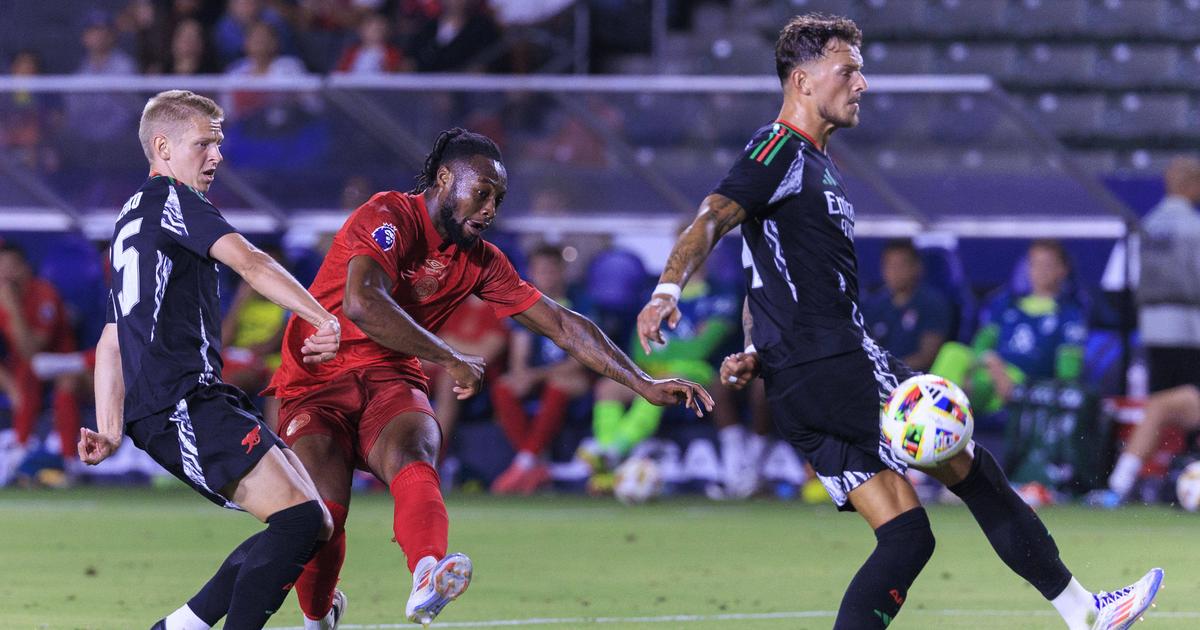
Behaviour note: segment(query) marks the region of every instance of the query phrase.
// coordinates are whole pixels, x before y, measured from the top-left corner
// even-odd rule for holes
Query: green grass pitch
[[[470,591],[443,613],[433,628],[640,628],[696,630],[723,628],[829,628],[844,586],[872,547],[873,537],[858,517],[836,513],[831,507],[762,501],[723,504],[683,498],[635,508],[571,495],[509,499],[459,494],[450,495],[451,550],[469,553],[477,570]],[[63,492],[0,490],[0,627],[7,629],[143,629],[187,599],[234,545],[260,527],[251,517],[218,509],[187,490],[78,489]],[[1200,517],[1168,508],[1132,508],[1112,513],[1056,506],[1041,511],[1068,564],[1087,588],[1112,589],[1128,584],[1154,565],[1166,569],[1165,590],[1139,630],[1200,628]],[[939,547],[891,629],[1062,629],[1047,602],[999,563],[964,507],[941,506],[930,509]],[[402,555],[392,538],[389,495],[355,495],[348,527],[348,557],[341,584],[351,600],[344,628],[405,628],[402,613],[411,582]],[[291,596],[269,628],[299,628],[300,614]]]

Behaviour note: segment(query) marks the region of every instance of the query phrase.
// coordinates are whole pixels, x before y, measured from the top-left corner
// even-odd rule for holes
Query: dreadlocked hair
[[[502,162],[502,157],[498,146],[487,136],[456,127],[444,131],[439,134],[430,153],[426,156],[423,169],[416,178],[416,184],[411,194],[422,193],[434,184],[439,167],[456,159],[481,155]]]

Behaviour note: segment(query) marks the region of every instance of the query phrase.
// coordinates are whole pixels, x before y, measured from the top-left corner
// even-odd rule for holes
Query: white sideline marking
[[[761,620],[815,618],[834,618],[837,611],[792,611],[769,613],[735,613],[708,615],[674,615],[631,617],[589,617],[539,618],[450,622],[435,622],[430,627],[434,629],[441,628],[487,628],[553,625],[590,625],[636,623],[681,623],[735,620]],[[911,609],[902,611],[905,616],[963,617],[967,616],[984,617],[1056,617],[1056,612],[1048,610],[1025,611],[1011,610],[972,610],[962,609],[928,610]],[[412,623],[393,624],[343,625],[339,627],[344,630],[383,630],[416,628]],[[1177,612],[1151,612],[1145,616],[1156,618],[1187,619],[1200,619],[1200,611],[1181,611]],[[274,630],[305,630],[301,627],[283,627]]]

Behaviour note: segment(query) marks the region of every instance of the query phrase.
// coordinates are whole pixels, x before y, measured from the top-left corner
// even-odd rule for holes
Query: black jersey
[[[202,384],[213,384],[221,379],[220,318],[217,265],[208,252],[215,241],[234,230],[201,192],[166,176],[151,176],[119,212],[110,251],[112,286],[109,295],[108,322],[117,324],[125,388],[125,419],[129,423],[173,406]]]
[[[781,121],[758,130],[735,165],[713,192],[735,201],[747,211],[748,219],[741,225],[750,310],[753,318],[752,339],[766,369],[774,370],[864,348],[864,334],[858,307],[857,264],[853,241],[855,210],[847,199],[842,177],[830,157],[802,132]]]

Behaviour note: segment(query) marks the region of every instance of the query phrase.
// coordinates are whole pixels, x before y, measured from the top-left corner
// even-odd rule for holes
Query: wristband
[[[757,354],[756,348],[754,344],[750,344],[744,349],[743,354]]]
[[[675,283],[659,283],[652,292],[652,296],[662,294],[671,296],[674,300],[678,302],[681,295],[681,286]]]

